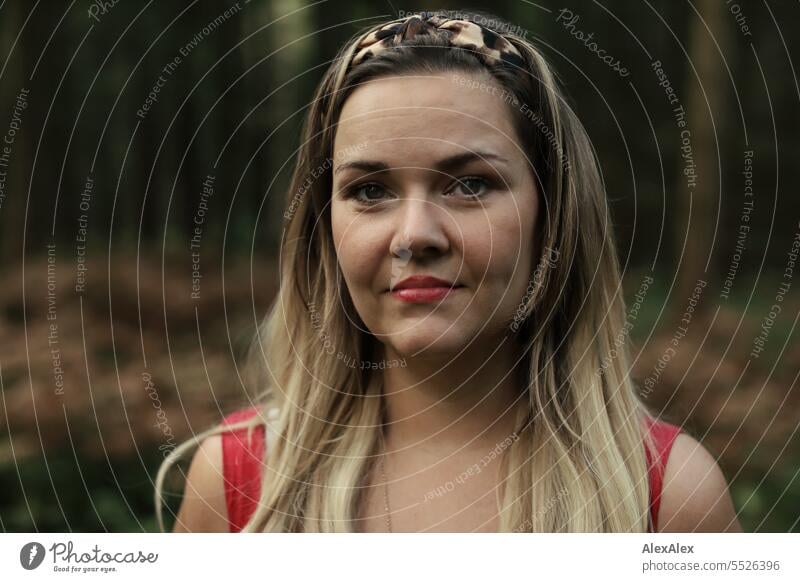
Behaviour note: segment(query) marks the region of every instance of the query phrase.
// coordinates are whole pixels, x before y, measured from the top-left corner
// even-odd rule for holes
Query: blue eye
[[[367,183],[352,187],[346,191],[346,198],[353,198],[358,202],[364,204],[374,204],[381,201],[381,198],[374,198],[370,197],[371,194],[375,194],[379,195],[385,192],[381,184],[371,183]]]
[[[468,198],[479,198],[487,193],[490,187],[489,182],[483,178],[472,176],[460,178],[453,187],[450,192],[456,192]]]
[[[468,199],[477,199],[483,197],[491,190],[492,186],[491,182],[484,178],[476,176],[466,176],[468,177],[459,178],[453,186],[444,193],[447,195],[455,194],[457,196]],[[364,205],[374,205],[387,199],[387,190],[379,183],[370,182],[352,186],[344,190],[344,195],[345,199],[353,199],[358,203]]]

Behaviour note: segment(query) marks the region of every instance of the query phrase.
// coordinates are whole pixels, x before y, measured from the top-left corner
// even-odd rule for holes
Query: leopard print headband
[[[448,18],[440,14],[422,13],[409,16],[398,21],[394,21],[365,36],[358,44],[350,66],[356,65],[380,52],[401,44],[403,40],[422,34],[434,35],[439,34],[447,37],[451,45],[467,49],[476,53],[490,64],[503,63],[519,70],[525,65],[521,54],[507,39],[487,28],[471,21]]]

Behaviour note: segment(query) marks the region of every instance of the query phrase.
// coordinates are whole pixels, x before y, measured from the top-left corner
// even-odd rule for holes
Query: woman
[[[525,531],[548,532],[740,531],[722,472],[705,449],[675,426],[651,418],[637,398],[625,347],[615,346],[626,317],[608,209],[591,144],[538,50],[499,19],[476,13],[420,13],[373,27],[347,42],[323,78],[310,107],[287,204],[279,295],[255,343],[255,355],[263,370],[263,397],[257,407],[236,411],[223,423],[178,448],[162,467],[157,478],[157,506],[166,469],[198,441],[175,531]]]

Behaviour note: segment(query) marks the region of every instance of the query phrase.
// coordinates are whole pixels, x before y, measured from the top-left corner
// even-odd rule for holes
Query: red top
[[[265,449],[264,425],[253,428],[253,438],[247,440],[247,428],[222,433],[223,455],[223,472],[226,502],[229,519],[230,532],[239,532],[244,526],[255,509],[260,497],[261,475]],[[653,463],[649,450],[645,448],[650,488],[650,519],[652,523],[648,531],[656,532],[664,470],[674,440],[681,431],[680,427],[661,421],[647,418],[647,424],[656,447],[657,462]],[[239,410],[225,417],[223,424],[233,423],[247,419],[257,413],[258,409],[254,407]]]
[[[650,516],[651,524],[647,531],[653,532],[657,531],[657,521],[660,505],[664,471],[674,441],[681,431],[681,427],[662,421],[646,417],[646,423],[655,446],[657,457],[655,464],[651,457],[649,449],[645,448],[648,470],[648,475],[650,487]]]
[[[231,533],[240,531],[254,511],[259,500],[261,487],[261,473],[265,449],[264,425],[258,425],[253,430],[253,438],[247,440],[247,428],[222,433],[223,465],[223,473],[226,504]],[[222,424],[228,424],[242,421],[255,415],[258,409],[254,407],[236,411],[225,417]]]

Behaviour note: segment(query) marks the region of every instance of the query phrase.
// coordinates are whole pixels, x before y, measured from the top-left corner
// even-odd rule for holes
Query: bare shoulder
[[[185,485],[183,498],[173,532],[227,532],[229,528],[224,486],[222,447],[222,438],[219,433],[203,440],[196,451],[189,468]]]
[[[676,438],[670,452],[665,470],[658,521],[660,532],[741,532],[742,530],[737,518],[726,480],[714,457],[697,440],[682,432]]]

